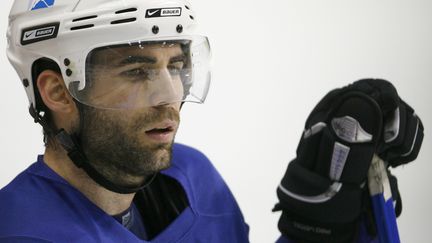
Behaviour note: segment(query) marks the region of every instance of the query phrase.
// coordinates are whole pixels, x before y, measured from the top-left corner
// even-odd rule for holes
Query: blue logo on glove
[[[34,1],[32,9],[31,9],[32,11],[38,9],[46,8],[50,7],[54,5],[55,0],[38,0]]]

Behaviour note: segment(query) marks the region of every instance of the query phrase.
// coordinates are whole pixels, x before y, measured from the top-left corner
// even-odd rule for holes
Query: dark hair
[[[50,70],[55,72],[61,74],[60,68],[56,62],[50,59],[46,58],[40,58],[33,63],[32,68],[32,79],[35,98],[36,107],[34,107],[39,114],[43,112],[42,119],[44,119],[46,123],[51,129],[51,131],[47,129],[43,128],[44,142],[46,147],[50,144],[54,145],[55,144],[53,139],[55,134],[52,132],[57,130],[53,120],[51,111],[44,103],[40,95],[39,90],[37,86],[37,81],[39,76],[42,72],[46,70]]]

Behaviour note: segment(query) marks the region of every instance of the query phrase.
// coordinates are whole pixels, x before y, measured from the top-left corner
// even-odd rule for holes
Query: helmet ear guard
[[[37,80],[41,72],[45,70],[51,70],[60,74],[61,73],[60,68],[56,62],[47,58],[40,58],[33,63],[31,72],[32,74],[32,82],[34,89],[34,94],[35,102],[29,106],[29,111],[30,115],[34,118],[35,123],[39,123],[42,125],[44,134],[44,143],[47,144],[49,137],[56,134],[52,132],[56,129],[52,121],[51,116],[51,112],[45,104],[42,99],[39,91],[37,87]],[[40,115],[42,111],[43,115]]]
[[[39,76],[42,71],[47,70],[51,70],[57,73],[61,74],[61,71],[59,65],[54,61],[47,58],[40,58],[33,63],[31,72],[32,74],[32,79],[34,89],[35,99],[35,109],[39,111],[42,111],[47,112],[48,110],[44,103],[43,102],[38,89],[37,86],[37,80]]]

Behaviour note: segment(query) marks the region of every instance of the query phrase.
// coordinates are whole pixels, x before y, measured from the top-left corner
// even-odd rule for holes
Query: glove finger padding
[[[382,131],[382,113],[376,101],[365,94],[356,91],[340,93],[340,89],[331,92],[318,104],[309,117],[297,150],[297,157],[290,163],[284,176],[277,190],[277,194],[280,201],[275,210],[283,210],[278,226],[281,232],[289,238],[302,242],[352,242],[356,235],[362,209],[362,203],[364,196],[364,188],[368,170]]]
[[[415,113],[413,109],[401,99],[400,106],[385,120],[384,135],[384,141],[381,145],[378,152],[380,157],[384,160],[388,162],[390,166],[394,167],[411,162],[417,158],[421,147],[424,135],[424,127],[419,117]]]
[[[362,79],[344,88],[339,92],[354,91],[358,91],[368,95],[377,102],[382,112],[384,125],[383,134],[383,138],[380,144],[377,152],[379,156],[391,166],[396,167],[400,165],[408,163],[416,159],[420,150],[424,135],[423,130],[423,125],[421,121],[410,106],[400,98],[395,87],[388,81],[381,79]]]

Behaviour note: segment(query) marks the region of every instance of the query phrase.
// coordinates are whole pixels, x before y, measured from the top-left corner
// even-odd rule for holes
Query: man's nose
[[[151,83],[151,93],[149,97],[149,101],[151,106],[159,106],[181,101],[181,96],[182,98],[181,92],[178,88],[175,83],[176,82],[175,77],[173,77],[168,69],[164,68],[156,71],[155,76]]]

